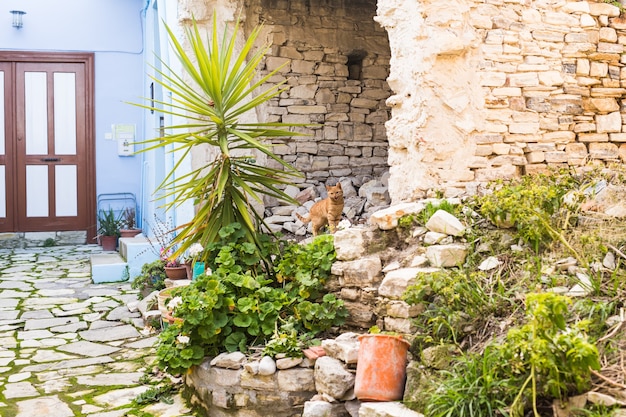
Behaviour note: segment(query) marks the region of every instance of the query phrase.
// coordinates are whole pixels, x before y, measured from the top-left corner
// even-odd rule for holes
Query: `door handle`
[[[57,162],[62,160],[59,158],[42,158],[41,161],[44,162]]]

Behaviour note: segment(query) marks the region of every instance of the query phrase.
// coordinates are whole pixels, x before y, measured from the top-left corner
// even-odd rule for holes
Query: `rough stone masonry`
[[[624,119],[626,20],[615,5],[593,1],[539,0],[397,0],[317,1],[259,0],[246,3],[230,0],[180,0],[182,24],[192,15],[207,23],[213,10],[217,10],[223,21],[234,21],[242,10],[246,29],[264,21],[266,38],[273,46],[263,71],[269,71],[288,61],[271,82],[288,80],[285,92],[258,112],[259,120],[317,124],[313,127],[299,129],[312,135],[281,140],[275,151],[307,175],[301,188],[345,177],[356,177],[355,185],[390,168],[389,191],[392,203],[421,199],[430,190],[444,190],[447,196],[475,190],[489,180],[542,171],[549,166],[583,166],[590,161],[608,164],[626,159],[626,135]]]

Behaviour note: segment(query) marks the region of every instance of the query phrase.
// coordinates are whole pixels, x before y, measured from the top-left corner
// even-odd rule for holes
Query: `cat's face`
[[[326,187],[328,196],[329,199],[333,201],[339,201],[343,199],[343,191],[340,183],[338,183],[334,186],[328,186]]]

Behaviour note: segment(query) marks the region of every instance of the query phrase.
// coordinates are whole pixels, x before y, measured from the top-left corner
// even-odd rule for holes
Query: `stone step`
[[[90,258],[92,279],[94,283],[120,282],[128,280],[128,276],[127,264],[118,252],[101,252],[103,253],[92,254]]]
[[[131,280],[140,275],[142,266],[147,263],[150,263],[158,259],[158,252],[159,248],[155,248],[151,242],[147,238],[140,236],[129,238],[119,238],[119,250],[121,257],[128,263],[128,275]]]

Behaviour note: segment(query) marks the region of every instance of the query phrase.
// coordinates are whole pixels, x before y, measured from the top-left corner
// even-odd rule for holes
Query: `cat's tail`
[[[298,213],[296,211],[295,213],[296,217],[302,222],[306,224],[310,222],[311,221],[311,217],[310,214],[306,217],[304,217]]]

